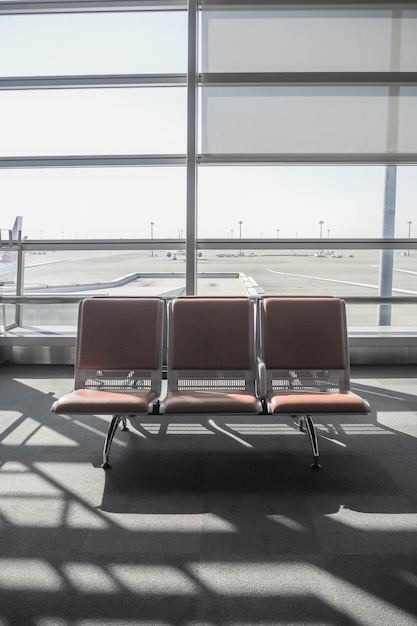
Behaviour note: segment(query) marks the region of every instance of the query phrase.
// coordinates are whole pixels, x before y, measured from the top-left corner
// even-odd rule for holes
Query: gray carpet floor
[[[111,453],[112,469],[100,469],[102,447],[109,419],[98,416],[56,416],[49,412],[54,399],[72,388],[72,367],[56,366],[5,366],[0,369],[0,626],[103,626],[326,625],[406,626],[417,625],[417,367],[352,367],[352,387],[370,401],[373,411],[368,416],[328,416],[315,418],[323,468],[317,472],[309,468],[312,460],[308,437],[297,431],[291,419],[276,421],[260,417],[214,420],[216,425],[200,422],[198,418],[164,423],[156,416],[132,423],[128,432],[117,431]]]

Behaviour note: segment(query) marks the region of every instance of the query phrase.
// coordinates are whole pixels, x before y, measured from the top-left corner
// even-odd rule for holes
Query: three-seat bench
[[[104,446],[102,468],[109,468],[110,447],[119,423],[126,429],[126,419],[148,415],[166,416],[167,421],[174,415],[196,415],[207,418],[222,415],[291,415],[299,417],[299,429],[309,434],[313,455],[313,467],[320,467],[318,441],[311,415],[325,413],[367,413],[371,408],[366,401],[350,390],[349,360],[345,305],[342,299],[329,297],[295,297],[267,296],[257,300],[244,297],[214,297],[184,296],[165,302],[162,298],[120,297],[92,297],[81,301],[79,311],[74,386],[73,390],[55,401],[51,408],[54,413],[112,415]],[[167,348],[167,393],[161,398],[163,349],[166,342]]]

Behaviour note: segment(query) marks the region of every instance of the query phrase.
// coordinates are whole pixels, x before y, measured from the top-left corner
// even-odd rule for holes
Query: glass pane
[[[379,293],[381,250],[332,250],[326,246],[323,239],[323,248],[316,250],[279,250],[275,249],[265,250],[256,249],[250,250],[204,250],[198,262],[199,272],[205,272],[198,279],[198,295],[223,295],[227,288],[232,295],[258,296],[265,293],[269,295],[325,295],[346,298],[354,296],[377,297]],[[416,272],[408,272],[411,265],[408,258],[398,251],[394,251],[394,279],[392,295],[417,295],[416,280]],[[377,304],[352,304],[348,304],[348,325],[375,326],[379,323]],[[416,327],[416,314],[417,306],[413,304],[391,305],[391,325]],[[205,273],[211,274],[216,278],[208,279]]]
[[[396,203],[396,220],[395,233],[396,237],[408,237],[417,238],[417,212],[416,208],[417,190],[417,166],[402,166],[397,168]],[[416,257],[417,255],[417,249],[410,253]]]
[[[2,203],[1,228],[12,229],[16,215],[22,215],[22,234],[30,239],[92,239],[151,238],[151,222],[153,238],[178,238],[186,229],[185,194],[186,184],[184,167],[132,168],[10,169],[0,169],[0,187],[2,191]]]
[[[0,91],[0,156],[86,155],[99,154],[171,154],[186,153],[186,88],[133,88],[129,89],[103,89],[24,91]]]
[[[359,11],[333,10],[249,10],[245,11],[202,11],[202,72],[262,72],[307,71],[417,71],[417,11],[363,10]]]
[[[404,11],[402,12],[401,49],[400,67],[401,71],[416,71],[417,63],[417,11]]]
[[[358,154],[417,153],[417,126],[415,120],[417,93],[416,87],[401,88],[399,94],[399,115],[397,96],[390,96],[387,87],[332,87],[313,86],[309,87],[213,87],[202,89],[202,152],[208,154]]]
[[[186,13],[178,11],[165,12],[161,11],[152,12],[138,11],[139,12],[23,15],[0,16],[0,76],[65,75],[135,73],[186,73],[187,61]]]
[[[249,166],[199,167],[198,209],[198,233],[200,238],[239,238],[240,234],[245,238],[313,238],[376,237],[382,237],[382,214],[384,203],[385,167],[378,166]],[[404,189],[401,204],[410,207],[415,197],[416,168],[408,167],[401,177],[401,185]],[[403,236],[403,224],[397,236]],[[401,223],[405,213],[401,210]]]
[[[88,250],[70,251],[64,249],[44,252],[40,255],[35,252],[25,254],[25,293],[38,294],[67,294],[112,295],[116,296],[129,295],[143,296],[168,295],[177,290],[181,290],[185,287],[184,265],[173,263],[169,250]],[[42,311],[44,307],[40,306],[38,310]]]
[[[22,318],[22,327],[30,327],[33,332],[41,332],[62,334],[73,333],[77,332],[78,313],[79,303],[51,304],[48,305],[32,303],[21,306]]]
[[[398,152],[417,152],[417,87],[402,87],[399,91],[399,111],[398,134]]]

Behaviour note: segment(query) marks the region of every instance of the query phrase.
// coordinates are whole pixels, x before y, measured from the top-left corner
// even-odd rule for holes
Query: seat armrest
[[[264,361],[259,357],[257,357],[257,394],[260,399],[264,399],[266,396],[266,367]]]

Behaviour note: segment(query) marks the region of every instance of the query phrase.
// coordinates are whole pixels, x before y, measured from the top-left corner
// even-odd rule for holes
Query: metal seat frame
[[[343,300],[333,297],[264,296],[258,303],[258,369],[260,394],[267,414],[287,414],[298,418],[298,429],[309,434],[313,456],[312,468],[320,468],[318,439],[311,414],[334,413],[351,413],[366,414],[371,410],[368,402],[350,390],[350,368],[345,304]]]
[[[157,411],[162,385],[162,355],[165,321],[165,301],[158,297],[93,297],[82,300],[79,307],[73,391],[61,397],[52,405],[51,410],[56,413],[70,413],[112,415],[104,444],[102,468],[110,468],[109,458],[111,445],[120,421],[124,430],[128,430],[127,419]]]
[[[168,346],[167,397],[160,402],[160,413],[174,413],[176,405],[181,406],[181,414],[194,412],[200,414],[228,414],[228,411],[257,414],[262,412],[262,404],[256,392],[255,325],[255,302],[245,297],[210,297],[184,296],[175,299],[169,303],[168,314]]]

